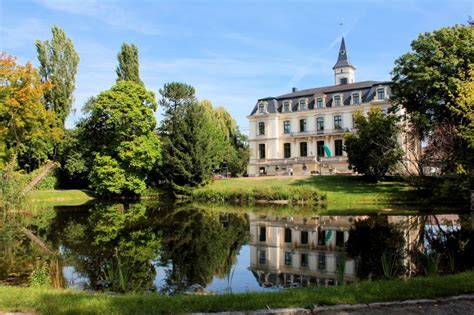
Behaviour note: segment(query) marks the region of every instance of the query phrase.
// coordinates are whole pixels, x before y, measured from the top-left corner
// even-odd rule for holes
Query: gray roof
[[[350,62],[348,56],[347,50],[346,50],[344,37],[342,37],[341,43],[340,47],[337,61],[333,68],[334,69],[340,67],[345,67],[349,66],[355,68]]]
[[[274,113],[281,112],[283,101],[293,100],[292,105],[293,106],[292,111],[297,111],[298,99],[305,97],[309,98],[308,105],[308,109],[314,109],[316,98],[322,95],[326,95],[326,107],[332,107],[332,97],[336,94],[343,94],[343,105],[347,106],[350,105],[350,98],[353,92],[361,92],[361,102],[364,103],[369,102],[374,99],[376,92],[376,88],[381,85],[388,86],[390,82],[388,81],[363,81],[350,84],[328,86],[297,91],[275,97],[268,97],[259,99],[257,103],[252,110],[251,115],[256,114],[258,107],[258,102],[263,101],[268,101],[267,110],[268,113]],[[390,95],[390,88],[388,92]]]

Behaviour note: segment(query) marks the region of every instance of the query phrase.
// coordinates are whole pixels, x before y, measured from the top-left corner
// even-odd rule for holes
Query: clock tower
[[[335,85],[341,85],[355,83],[355,72],[356,68],[350,63],[346,49],[344,37],[342,37],[338,58],[336,63],[333,68],[335,77]]]

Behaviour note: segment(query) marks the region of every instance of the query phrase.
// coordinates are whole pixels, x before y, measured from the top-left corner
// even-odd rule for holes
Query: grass
[[[408,280],[392,280],[365,282],[339,287],[319,287],[300,289],[293,289],[269,293],[251,293],[201,296],[180,295],[174,296],[162,296],[150,293],[144,294],[130,294],[113,296],[101,293],[89,293],[71,290],[61,290],[30,288],[24,288],[0,286],[0,311],[9,312],[37,312],[43,314],[150,314],[200,312],[241,311],[294,307],[311,308],[317,305],[351,304],[426,298],[435,298],[470,293],[474,293],[474,271],[439,277],[421,277]]]
[[[327,203],[373,203],[404,202],[417,200],[413,198],[413,192],[408,183],[400,182],[380,182],[375,184],[367,182],[360,177],[352,176],[307,176],[305,177],[268,177],[246,178],[237,178],[225,180],[218,180],[203,188],[197,189],[203,194],[206,192],[212,191],[231,194],[234,190],[251,190],[257,188],[261,189],[270,187],[284,189],[292,187],[304,186],[308,185],[317,189],[321,194],[326,196]]]
[[[35,204],[48,205],[79,205],[83,204],[95,198],[92,193],[86,190],[69,189],[67,190],[34,190],[29,193],[29,200]]]

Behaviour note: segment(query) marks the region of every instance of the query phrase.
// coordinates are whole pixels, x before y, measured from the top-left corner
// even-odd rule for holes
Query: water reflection
[[[175,206],[149,203],[123,204],[97,203],[81,207],[56,207],[43,212],[37,216],[26,217],[0,226],[0,284],[29,285],[35,271],[46,265],[50,273],[52,286],[62,287],[67,280],[68,285],[77,288],[120,292],[139,291],[157,291],[164,294],[170,294],[199,289],[222,293],[276,289],[314,285],[342,285],[365,279],[408,277],[415,275],[450,273],[471,269],[474,264],[474,214],[391,216],[384,215],[344,216],[317,215],[308,211],[290,213],[284,210],[250,212],[209,209],[193,205]],[[24,231],[25,227],[39,239],[36,243]]]

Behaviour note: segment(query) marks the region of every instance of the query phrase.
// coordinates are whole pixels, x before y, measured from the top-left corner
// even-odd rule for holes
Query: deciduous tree
[[[390,171],[394,171],[398,163],[402,162],[403,151],[401,149],[397,139],[399,132],[399,128],[397,125],[398,118],[393,115],[384,115],[379,108],[372,108],[368,113],[368,117],[364,117],[360,111],[355,116],[355,126],[358,131],[354,134],[347,134],[345,137],[345,148],[347,152],[349,165],[350,168],[374,181],[378,181]]]
[[[51,83],[42,81],[36,69],[29,63],[24,66],[17,64],[15,58],[4,53],[0,57],[0,76],[1,80],[0,87],[0,147],[3,151],[0,155],[3,159],[8,159],[10,154],[17,154],[20,168],[34,169],[39,166],[48,156],[52,151],[52,144],[59,141],[63,131],[55,126],[55,113],[45,108],[42,102],[42,98],[45,92],[51,90]]]
[[[141,194],[145,189],[148,172],[158,165],[161,155],[160,141],[155,130],[156,124],[154,112],[157,108],[154,94],[146,90],[144,86],[131,81],[120,81],[109,90],[102,92],[95,98],[91,99],[85,107],[87,116],[80,124],[83,133],[82,138],[87,140],[87,149],[90,168],[89,179],[92,187],[99,195],[116,195]]]
[[[134,44],[122,43],[121,50],[117,56],[119,64],[116,70],[117,76],[117,82],[122,81],[132,81],[144,85],[140,78],[139,71],[139,67],[138,48]]]
[[[74,101],[73,93],[75,88],[75,78],[79,61],[79,56],[75,50],[71,39],[67,37],[64,31],[57,26],[52,26],[52,32],[53,36],[51,41],[36,41],[36,46],[38,55],[38,59],[40,63],[39,72],[43,82],[52,82],[52,88],[44,93],[44,100],[46,108],[55,112],[58,127],[64,128],[65,121],[71,110],[72,105]]]

